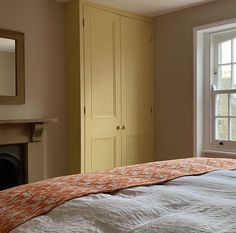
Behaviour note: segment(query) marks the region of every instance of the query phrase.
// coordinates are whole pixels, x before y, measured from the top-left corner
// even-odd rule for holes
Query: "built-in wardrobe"
[[[66,56],[67,68],[68,132],[68,156],[70,167],[70,172],[87,172],[112,168],[114,167],[146,162],[155,160],[153,153],[153,25],[152,19],[120,10],[99,5],[86,1],[74,1],[66,4],[65,11]]]

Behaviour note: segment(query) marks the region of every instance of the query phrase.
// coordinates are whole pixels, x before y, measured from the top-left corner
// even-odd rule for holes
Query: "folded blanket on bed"
[[[230,159],[189,158],[191,159],[186,159],[165,161],[148,163],[117,168],[109,171],[103,171],[92,173],[82,174],[69,176],[59,177],[35,183],[20,186],[3,191],[0,192],[0,232],[4,233],[8,232],[21,224],[32,218],[46,213],[57,206],[71,199],[97,193],[110,193],[122,189],[137,186],[159,184],[179,177],[191,175],[198,175],[217,170],[226,169],[236,169],[236,160]]]

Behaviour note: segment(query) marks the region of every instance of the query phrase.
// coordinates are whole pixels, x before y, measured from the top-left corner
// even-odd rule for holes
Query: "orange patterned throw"
[[[156,162],[116,168],[109,171],[103,171],[92,173],[75,175],[55,178],[30,184],[20,186],[6,190],[0,192],[0,233],[7,233],[19,225],[34,217],[44,214],[59,205],[74,198],[97,193],[110,193],[125,188],[137,186],[159,184],[179,177],[191,175],[198,175],[217,170],[224,169],[236,169],[236,160],[230,159],[191,158],[189,159],[185,159]]]

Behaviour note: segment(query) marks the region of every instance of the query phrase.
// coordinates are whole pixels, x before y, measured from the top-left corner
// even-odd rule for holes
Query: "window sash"
[[[210,74],[211,72],[210,79],[211,87],[209,91],[211,92],[210,97],[210,139],[212,146],[220,148],[227,147],[231,148],[236,147],[236,141],[231,141],[231,119],[235,119],[236,116],[231,116],[231,111],[230,113],[231,108],[230,104],[231,99],[230,94],[236,94],[236,89],[224,89],[220,90],[215,88],[214,84],[218,86],[220,72],[219,74],[219,68],[227,65],[231,66],[231,87],[233,87],[234,70],[233,68],[236,62],[233,59],[233,54],[234,50],[232,41],[231,43],[231,60],[229,63],[225,63],[221,64],[219,58],[220,60],[219,53],[219,44],[229,40],[233,40],[236,36],[236,30],[235,30],[226,31],[218,33],[211,34],[211,63]],[[216,101],[217,95],[221,94],[227,94],[228,102],[228,115],[224,116],[217,116],[216,109]],[[227,129],[228,139],[226,140],[216,139],[216,135],[217,131],[216,126],[216,119],[227,119],[228,123]]]
[[[218,87],[219,75],[219,68],[222,67],[227,66],[231,66],[231,88],[233,85],[233,79],[236,74],[234,74],[234,66],[236,65],[236,61],[234,61],[234,58],[233,53],[235,52],[234,48],[234,44],[232,40],[231,45],[231,60],[230,62],[221,64],[219,61],[219,44],[233,39],[236,38],[236,30],[234,29],[230,29],[232,30],[217,32],[219,33],[212,33],[211,36],[211,48],[212,52],[211,56],[212,60],[211,65],[211,74],[212,72],[211,78],[211,82],[213,85],[214,81],[217,85]]]
[[[235,140],[231,140],[231,119],[236,119],[236,114],[235,116],[231,116],[231,105],[230,100],[231,102],[230,95],[232,94],[236,94],[236,89],[220,90],[214,90],[214,87],[212,87],[212,119],[212,128],[211,132],[213,143],[214,144],[219,144],[223,142],[224,145],[226,141],[228,145],[232,145],[236,146],[236,142]],[[218,116],[216,113],[216,101],[217,95],[221,95],[219,94],[227,94],[228,96],[228,115],[226,115]],[[216,139],[216,119],[228,119],[228,126],[227,128],[228,132],[228,139]]]

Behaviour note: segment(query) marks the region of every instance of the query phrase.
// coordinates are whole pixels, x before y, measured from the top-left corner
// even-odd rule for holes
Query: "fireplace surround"
[[[38,181],[44,179],[44,145],[45,141],[43,136],[43,132],[46,124],[50,122],[56,122],[57,119],[16,119],[12,120],[0,120],[0,190],[27,183]]]

